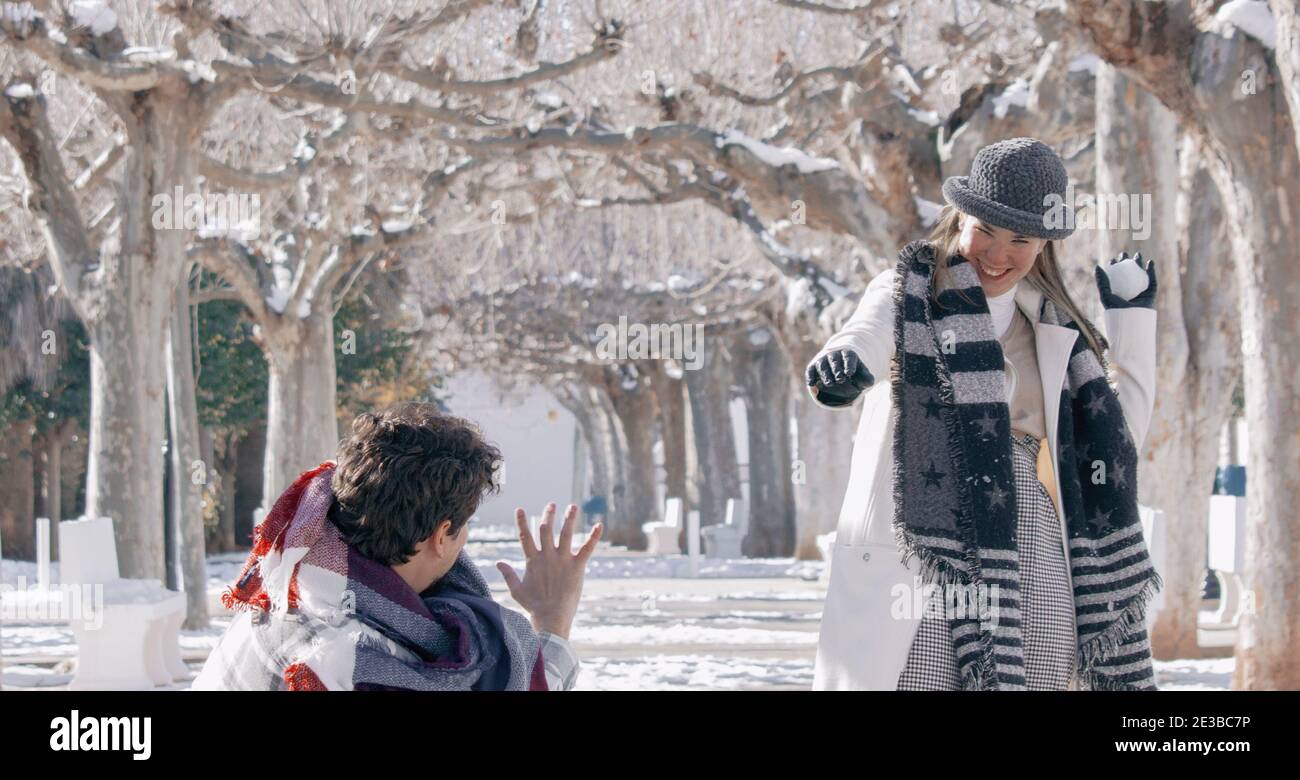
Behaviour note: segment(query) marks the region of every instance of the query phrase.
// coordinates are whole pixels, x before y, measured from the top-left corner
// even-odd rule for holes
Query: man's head
[[[329,516],[350,546],[370,559],[392,566],[418,593],[450,571],[469,534],[464,528],[485,494],[499,490],[496,468],[503,458],[497,448],[483,441],[477,428],[466,420],[441,413],[433,404],[407,403],[375,413],[365,413],[354,419],[351,435],[340,444],[332,485],[336,499]]]

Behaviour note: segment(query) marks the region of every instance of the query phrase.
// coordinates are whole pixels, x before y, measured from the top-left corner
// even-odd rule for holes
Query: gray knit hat
[[[941,189],[946,200],[961,211],[990,224],[1030,236],[1047,239],[1064,239],[1074,231],[1072,219],[1048,220],[1048,211],[1060,212],[1061,206],[1054,207],[1046,198],[1053,193],[1061,198],[1055,202],[1068,210],[1073,204],[1064,203],[1068,178],[1062,159],[1049,146],[1034,138],[1020,137],[997,142],[981,148],[973,160],[970,176],[949,177]]]

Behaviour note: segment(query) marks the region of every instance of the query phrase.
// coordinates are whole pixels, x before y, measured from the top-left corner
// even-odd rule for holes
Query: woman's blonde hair
[[[1061,276],[1054,240],[1047,240],[1026,278],[1038,287],[1057,309],[1065,313],[1078,325],[1089,346],[1095,353],[1103,366],[1107,365],[1104,353],[1106,341],[1071,298]],[[931,298],[937,301],[937,290],[952,288],[951,272],[947,260],[957,253],[963,213],[951,204],[945,204],[927,240],[934,246],[936,266],[931,285]],[[973,303],[963,290],[957,293],[969,303]]]

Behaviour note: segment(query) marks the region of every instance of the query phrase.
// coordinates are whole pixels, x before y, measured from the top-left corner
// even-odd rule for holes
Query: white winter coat
[[[900,594],[914,594],[920,562],[913,557],[904,568],[893,536],[892,435],[890,364],[894,349],[894,313],[892,296],[896,271],[891,268],[872,279],[852,316],[817,355],[847,347],[855,351],[876,381],[862,396],[862,411],[855,436],[849,480],[837,526],[814,674],[814,689],[894,690],[921,619],[916,610],[894,605]],[[1105,331],[1110,344],[1109,358],[1116,375],[1118,398],[1137,449],[1141,450],[1154,404],[1155,380],[1156,312],[1150,308],[1105,310]],[[1081,334],[1069,328],[1037,322],[1042,293],[1028,278],[1020,281],[1014,300],[1033,325],[1044,400],[1045,421],[1054,474],[1059,474],[1057,432],[1058,404],[1073,343]],[[1053,500],[1060,510],[1059,490],[1051,490]],[[819,457],[841,457],[840,453],[826,452]]]

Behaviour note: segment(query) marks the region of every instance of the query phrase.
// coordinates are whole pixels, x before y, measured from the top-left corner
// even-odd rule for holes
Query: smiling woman
[[[1083,313],[1067,290],[1060,270],[1055,240],[1032,237],[1007,228],[997,226],[948,204],[944,206],[928,239],[934,247],[936,261],[932,293],[953,287],[949,259],[959,255],[972,263],[987,299],[1000,296],[1015,288],[1022,279],[1026,279],[1078,323],[1089,348],[1100,358],[1104,354],[1105,340]],[[961,289],[955,291],[966,303],[972,303]]]
[[[1022,234],[987,224],[975,217],[967,216],[963,219],[959,242],[959,252],[974,262],[987,296],[996,296],[1012,287],[1031,270],[1045,240],[1026,236]]]
[[[902,249],[896,267],[873,278],[849,322],[827,342],[805,373],[814,400],[829,408],[848,408],[865,390],[867,398],[854,441],[850,479],[836,533],[814,679],[815,689],[980,690],[1154,689],[1154,676],[1143,617],[1147,601],[1160,585],[1141,534],[1133,475],[1154,400],[1154,267],[1146,266],[1147,290],[1129,301],[1117,301],[1108,284],[1109,268],[1098,270],[1098,287],[1114,346],[1115,387],[1110,386],[1103,339],[1064,289],[1054,243],[1070,234],[1044,219],[1049,202],[1069,185],[1064,166],[1054,151],[1036,139],[1014,137],[979,150],[969,177],[951,177],[942,186],[947,203],[928,241],[914,241]],[[927,599],[924,615],[899,616],[895,606],[919,589],[929,593],[954,588],[976,594],[975,615]],[[1015,366],[1016,383],[1004,382],[1006,365]],[[920,570],[905,564],[914,555]]]

